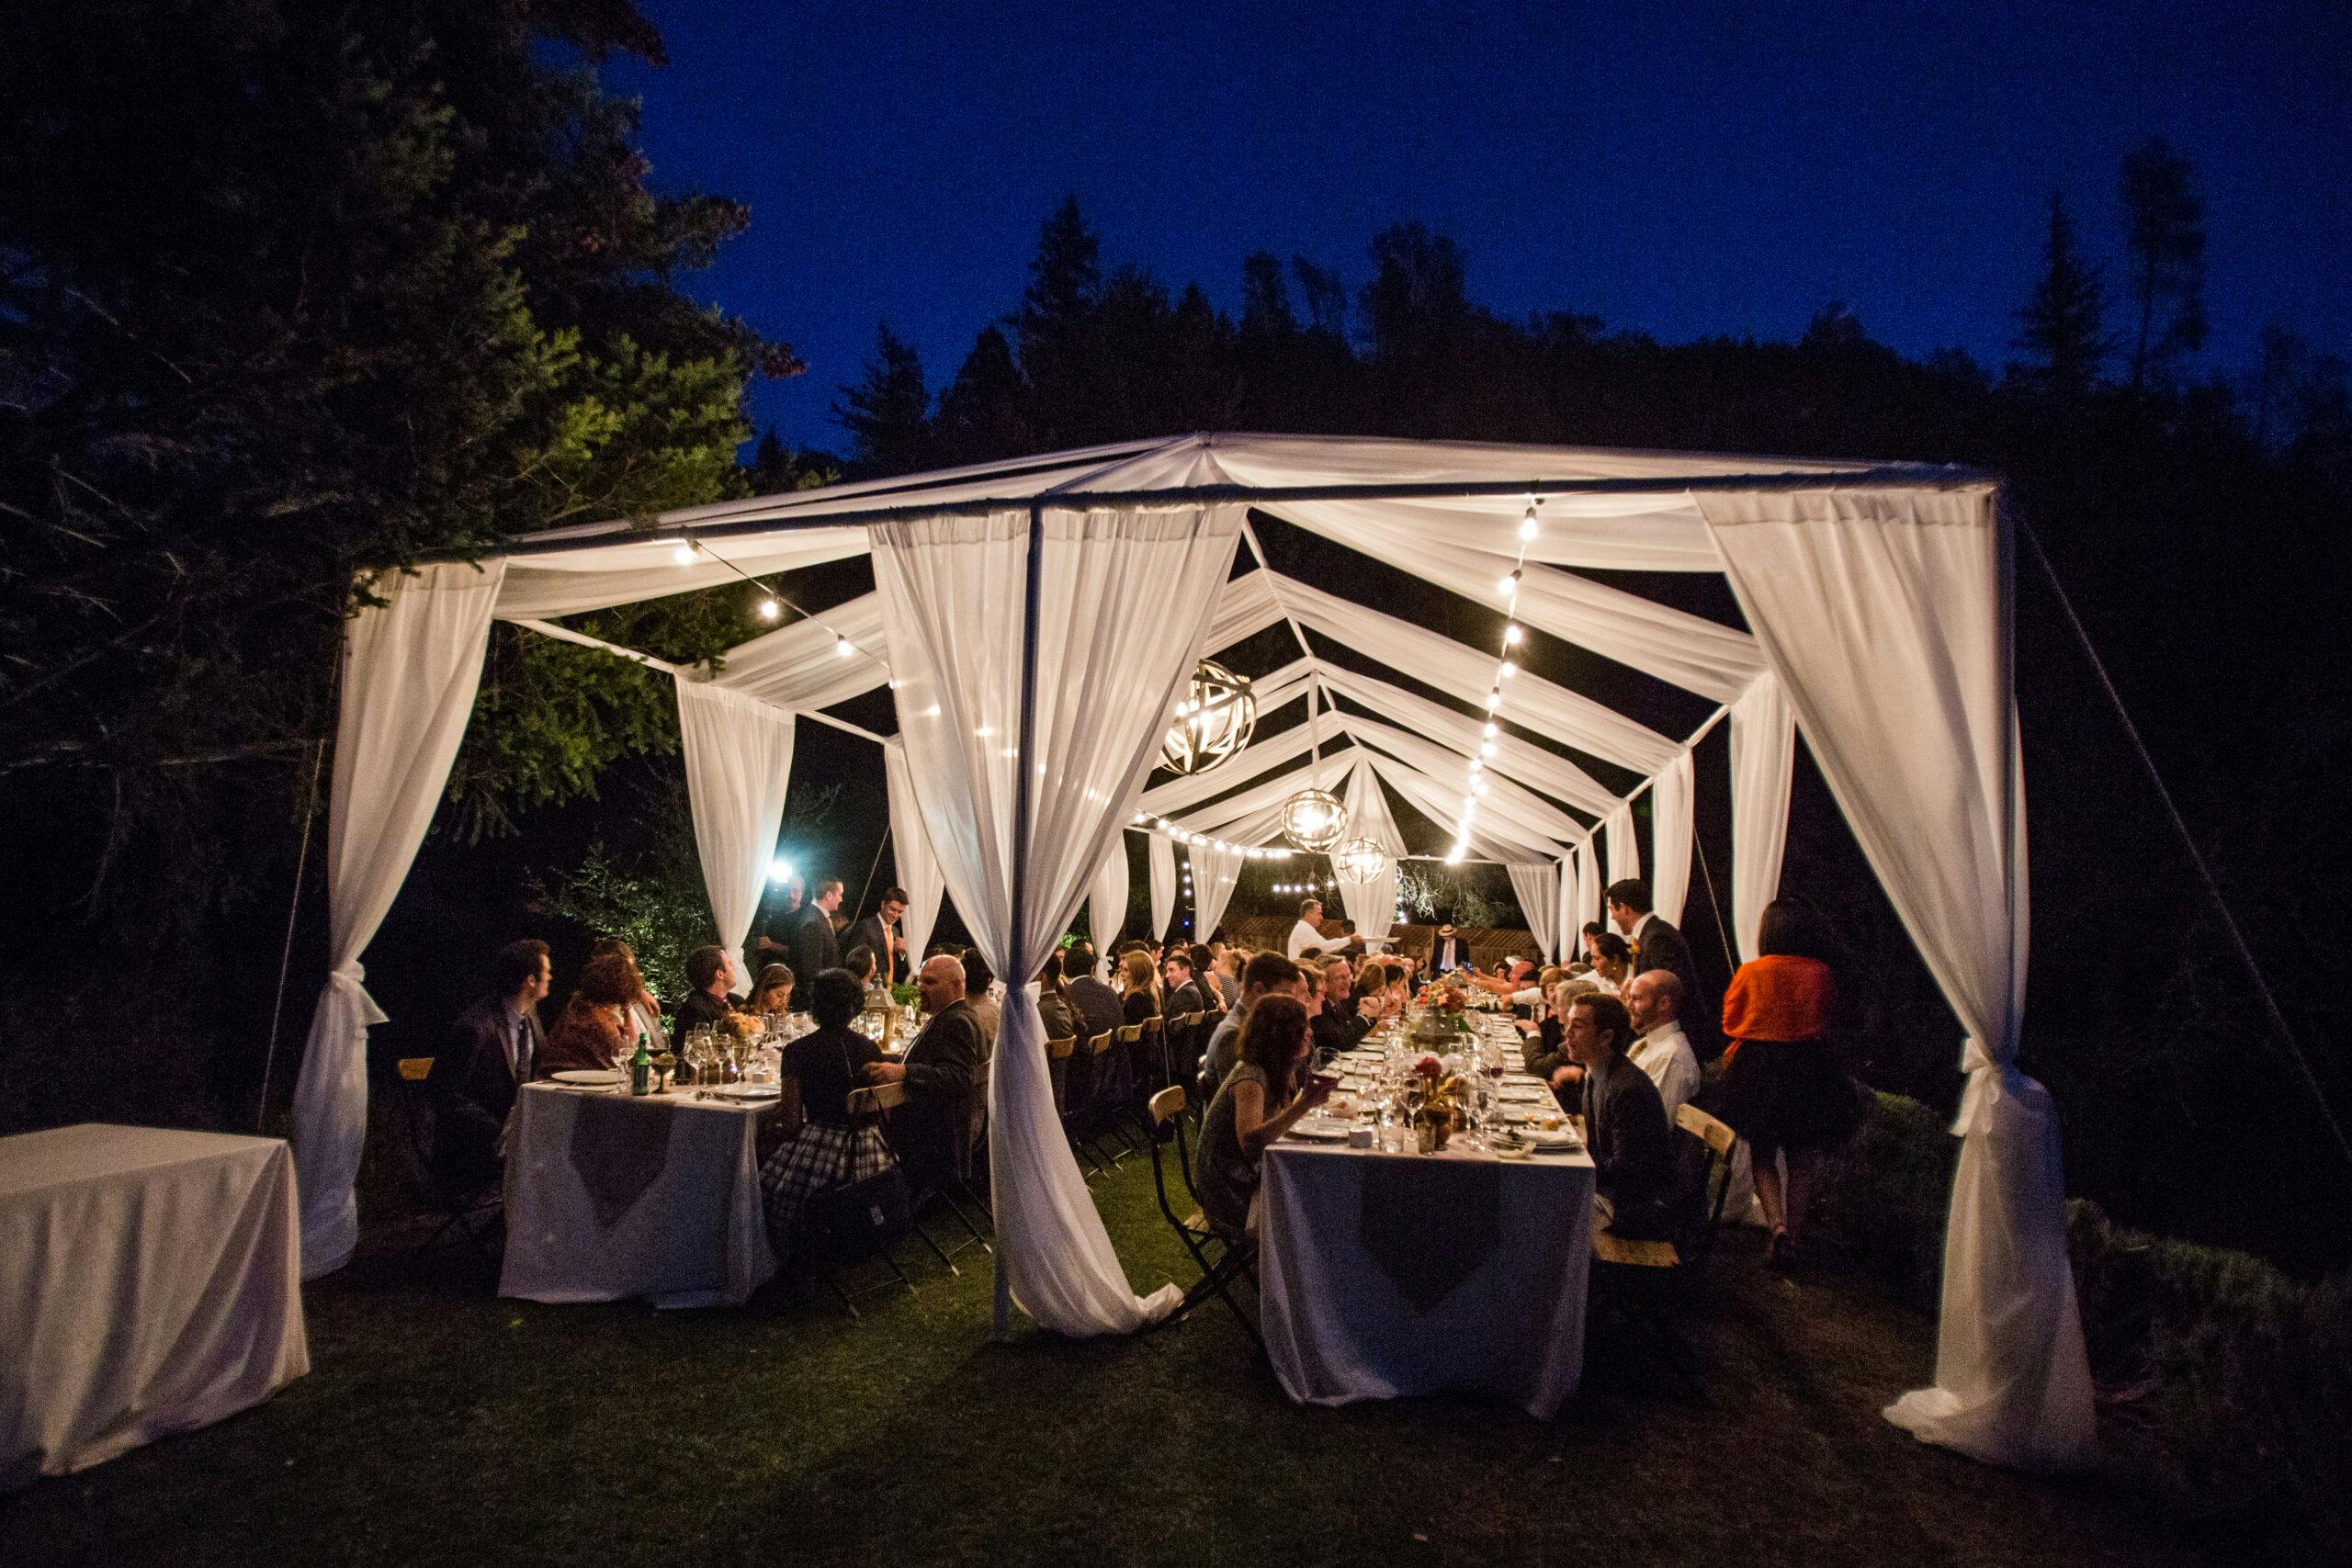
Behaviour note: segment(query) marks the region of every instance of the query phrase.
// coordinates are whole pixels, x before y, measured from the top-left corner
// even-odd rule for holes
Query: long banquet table
[[[0,1138],[0,1491],[92,1466],[161,1437],[206,1426],[254,1404],[310,1369],[300,1286],[299,1209],[291,1152],[282,1140],[90,1123]]]
[[[1579,1382],[1582,1365],[1595,1172],[1587,1153],[1539,1154],[1515,1161],[1458,1144],[1439,1154],[1396,1153],[1284,1139],[1266,1150],[1261,1169],[1261,1326],[1277,1378],[1294,1400],[1321,1405],[1450,1391],[1507,1398],[1540,1419],[1550,1418]]]
[[[517,1095],[504,1180],[507,1239],[498,1293],[547,1303],[650,1298],[659,1307],[685,1307],[741,1303],[776,1272],[778,1262],[767,1236],[758,1176],[757,1137],[762,1117],[778,1111],[778,1102],[696,1099],[690,1089],[639,1099],[618,1092],[533,1083]]]

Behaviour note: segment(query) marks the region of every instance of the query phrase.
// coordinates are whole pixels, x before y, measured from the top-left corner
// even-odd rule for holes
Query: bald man
[[[1671,969],[1645,970],[1630,981],[1623,996],[1637,1037],[1626,1055],[1656,1083],[1670,1126],[1678,1111],[1697,1091],[1701,1077],[1700,1063],[1679,1019],[1685,993],[1680,979]]]
[[[875,1063],[865,1069],[870,1082],[904,1081],[908,1100],[891,1117],[888,1134],[910,1181],[919,1189],[949,1190],[966,1176],[981,1106],[978,1089],[982,1043],[979,1022],[966,999],[965,970],[960,959],[941,953],[924,962],[916,981],[928,1021],[899,1062]]]

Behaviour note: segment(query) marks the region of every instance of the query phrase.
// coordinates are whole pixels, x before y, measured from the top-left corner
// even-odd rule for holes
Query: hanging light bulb
[[[1532,502],[1525,512],[1520,529],[1519,536],[1523,541],[1532,541],[1538,535],[1537,514],[1535,506]]]
[[[1385,873],[1390,865],[1388,856],[1380,844],[1371,839],[1359,837],[1349,840],[1333,852],[1331,858],[1334,874],[1339,880],[1351,884],[1368,884]]]
[[[1498,678],[1503,679],[1510,679],[1517,673],[1517,667],[1514,661],[1507,660],[1501,662],[1498,671]]]
[[[1444,864],[1454,865],[1461,863],[1466,855],[1467,845],[1463,841],[1457,840],[1449,849],[1444,858]]]
[[[1490,785],[1487,781],[1481,779],[1476,784],[1474,795],[1478,797],[1483,797],[1489,793]]]
[[[682,566],[689,566],[695,563],[699,547],[690,539],[681,539],[673,551],[673,561]]]
[[[1486,700],[1486,705],[1489,712],[1498,710],[1501,701],[1501,697],[1498,689],[1490,689]]]
[[[1346,808],[1336,795],[1322,789],[1309,788],[1289,796],[1283,804],[1278,818],[1281,834],[1295,847],[1311,852],[1325,852],[1342,839],[1346,825]]]
[[[1522,639],[1522,629],[1516,622],[1507,625],[1503,637],[1504,645],[1508,648],[1518,645]]]
[[[851,656],[854,651],[853,644],[845,637],[837,635],[834,649],[835,656],[845,658]]]
[[[1481,742],[1480,749],[1480,757],[1485,758],[1490,758],[1495,754],[1498,749],[1498,744],[1495,740],[1489,739]]]
[[[756,611],[763,619],[773,621],[776,620],[780,614],[780,604],[771,596],[761,599]]]
[[[1189,696],[1176,706],[1177,721],[1164,733],[1160,763],[1180,773],[1199,774],[1218,766],[1247,744],[1254,729],[1257,705],[1247,681],[1215,661],[1203,659],[1193,675]]]

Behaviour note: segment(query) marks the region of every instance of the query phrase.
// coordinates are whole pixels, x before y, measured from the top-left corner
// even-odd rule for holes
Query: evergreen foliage
[[[2098,268],[2085,260],[2062,192],[2052,191],[2042,274],[2027,305],[2018,312],[2021,332],[2012,346],[2030,357],[2008,367],[2014,383],[2024,389],[2062,401],[2078,400],[2090,392],[2113,345],[2103,326],[2104,286]]]
[[[2185,355],[2201,347],[2209,330],[2203,304],[2205,236],[2202,202],[2193,189],[2189,165],[2160,138],[2151,138],[2123,160],[2120,193],[2127,222],[2129,297],[2136,315],[2128,382],[2132,394],[2142,394],[2153,384],[2170,386]]]

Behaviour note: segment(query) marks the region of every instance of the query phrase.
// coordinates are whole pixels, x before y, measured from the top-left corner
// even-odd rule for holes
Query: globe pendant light
[[[1283,837],[1297,849],[1313,853],[1327,852],[1343,838],[1347,823],[1345,807],[1337,795],[1311,784],[1284,800],[1277,818]],[[1317,687],[1311,683],[1308,689],[1310,721],[1310,782],[1319,768]]]
[[[1389,869],[1390,861],[1384,848],[1373,839],[1358,837],[1344,843],[1330,855],[1335,876],[1340,881],[1353,885],[1363,885],[1372,883]]]
[[[1200,774],[1217,767],[1247,744],[1254,729],[1257,705],[1247,681],[1213,660],[1202,660],[1193,673],[1186,695],[1176,705],[1173,723],[1163,737],[1162,765],[1179,773]]]

